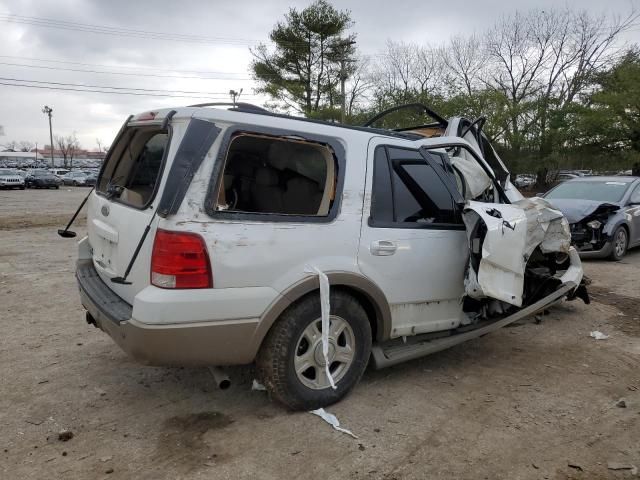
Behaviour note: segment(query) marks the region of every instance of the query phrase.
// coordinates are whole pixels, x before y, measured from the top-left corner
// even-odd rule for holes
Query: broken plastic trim
[[[335,390],[336,386],[330,371],[330,364],[328,358],[329,344],[328,339],[330,319],[330,296],[329,283],[327,275],[315,266],[305,266],[305,272],[310,273],[314,273],[318,275],[320,289],[321,311],[321,318],[322,330],[321,335],[322,347],[322,351],[325,363],[325,371],[331,386]]]

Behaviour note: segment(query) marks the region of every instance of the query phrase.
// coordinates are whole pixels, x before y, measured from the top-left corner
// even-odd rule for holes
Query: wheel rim
[[[626,234],[625,230],[621,229],[617,234],[615,240],[615,252],[617,256],[622,256],[624,253],[626,249]]]
[[[297,378],[304,385],[315,390],[330,388],[330,383],[326,371],[324,357],[322,353],[322,322],[320,317],[309,324],[301,334],[296,344],[294,360],[294,366]],[[329,350],[328,354],[329,370],[335,384],[346,374],[354,360],[355,352],[355,337],[349,323],[339,316],[331,316],[329,330]]]

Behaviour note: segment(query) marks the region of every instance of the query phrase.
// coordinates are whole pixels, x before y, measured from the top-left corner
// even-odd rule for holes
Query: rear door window
[[[379,147],[375,152],[373,190],[373,198],[371,214],[372,225],[394,224],[409,227],[414,224],[416,228],[423,228],[428,225],[461,224],[461,217],[454,204],[453,198],[440,178],[418,151],[405,149]]]
[[[118,201],[136,208],[145,208],[153,198],[161,175],[169,143],[169,131],[158,126],[133,127],[124,132],[108,157],[98,180],[96,189],[99,193]]]

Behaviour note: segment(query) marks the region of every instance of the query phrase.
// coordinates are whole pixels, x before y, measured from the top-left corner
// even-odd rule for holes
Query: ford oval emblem
[[[107,205],[103,205],[101,208],[101,212],[105,217],[109,215],[110,211],[108,206]]]

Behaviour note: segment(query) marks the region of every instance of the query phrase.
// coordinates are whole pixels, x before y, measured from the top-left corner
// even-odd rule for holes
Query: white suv
[[[253,106],[242,104],[226,109],[197,106],[149,112],[128,118],[110,149],[88,203],[88,236],[80,241],[77,277],[88,321],[108,333],[132,358],[154,365],[213,366],[256,363],[259,377],[273,396],[295,410],[317,408],[339,400],[357,383],[370,360],[377,369],[424,355],[487,333],[569,296],[587,299],[579,258],[571,246],[567,220],[542,200],[525,200],[509,182],[508,172],[481,131],[482,122],[435,117],[436,122],[402,131],[340,125],[272,114]]]

